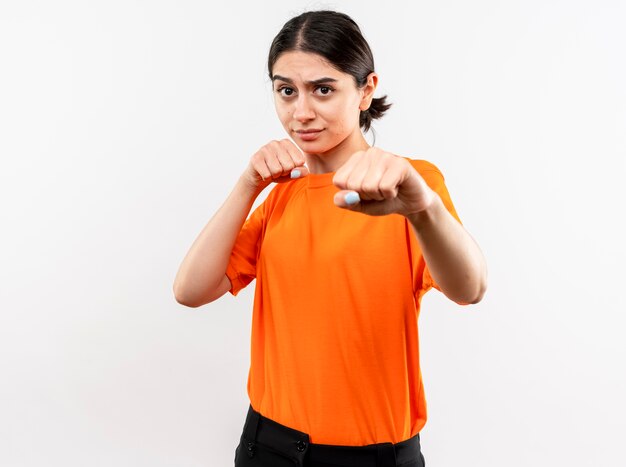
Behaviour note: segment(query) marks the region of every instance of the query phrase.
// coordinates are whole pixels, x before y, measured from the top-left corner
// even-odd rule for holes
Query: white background
[[[246,390],[253,287],[194,310],[176,303],[171,289],[177,269],[193,240],[225,198],[253,152],[269,140],[286,137],[275,115],[265,66],[270,42],[285,21],[306,9],[335,8],[350,14],[360,25],[373,50],[380,79],[378,96],[386,93],[395,106],[376,124],[376,145],[397,154],[430,160],[441,169],[462,220],[481,246],[489,262],[489,290],[481,304],[461,308],[434,290],[424,298],[420,322],[421,356],[430,418],[421,434],[427,466],[623,466],[626,380],[624,202],[626,198],[626,5],[619,1],[369,1],[326,2],[280,1],[214,3],[206,1],[1,1],[0,6],[0,311],[0,466],[230,467],[248,406]]]

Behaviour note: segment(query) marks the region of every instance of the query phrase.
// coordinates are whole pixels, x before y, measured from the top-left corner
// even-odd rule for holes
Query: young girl
[[[480,302],[486,287],[486,263],[478,246],[461,224],[438,168],[429,162],[401,157],[369,145],[362,133],[390,107],[385,98],[373,98],[378,82],[370,49],[355,22],[345,14],[331,11],[305,12],[287,22],[272,43],[268,60],[277,114],[290,139],[269,142],[255,153],[227,199],[199,235],[181,265],[173,287],[177,301],[192,308],[211,302],[228,291],[234,295],[256,278],[248,385],[250,405],[235,457],[236,467],[327,466],[424,466],[418,434],[426,423],[426,404],[419,363],[418,322],[421,298],[433,286],[459,305]],[[255,198],[269,185],[274,186],[264,202],[249,215]]]

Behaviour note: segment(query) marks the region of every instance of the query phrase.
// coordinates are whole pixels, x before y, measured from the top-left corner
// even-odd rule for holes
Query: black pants
[[[396,444],[388,443],[373,444],[365,446],[338,446],[309,443],[309,434],[295,430],[263,416],[250,406],[248,412],[240,442],[235,451],[235,467],[369,467],[425,467],[425,461],[421,452],[419,433],[411,438]]]

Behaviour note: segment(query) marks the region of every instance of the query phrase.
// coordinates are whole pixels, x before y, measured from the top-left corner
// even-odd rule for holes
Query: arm
[[[459,304],[477,303],[483,298],[487,285],[486,262],[477,244],[465,229],[447,210],[438,194],[434,192],[407,160],[373,147],[356,153],[336,172],[333,182],[341,191],[335,194],[334,202],[339,207],[375,216],[396,213],[405,216],[411,223],[431,275],[446,296]]]
[[[415,214],[407,216],[416,235],[426,262],[433,278],[447,297],[459,304],[471,304],[478,303],[482,298],[487,288],[487,274],[485,258],[477,244],[467,231],[446,209],[440,197],[433,192],[432,202],[427,208]]]
[[[205,226],[192,245],[180,266],[174,281],[173,290],[176,301],[190,307],[197,307],[215,300],[228,291],[232,286],[226,274],[231,254],[239,233],[257,196],[272,182],[280,183],[291,180],[291,170],[297,168],[300,177],[308,175],[308,169],[303,165],[305,161],[304,156],[290,140],[285,139],[280,141],[272,141],[264,146],[252,156],[249,164],[224,203]]]
[[[190,307],[197,307],[215,300],[220,297],[231,288],[230,281],[225,274],[231,252],[238,234],[256,198],[260,192],[248,183],[241,177],[228,197],[223,204],[206,225],[194,242],[180,266],[174,282],[173,289],[176,301]]]

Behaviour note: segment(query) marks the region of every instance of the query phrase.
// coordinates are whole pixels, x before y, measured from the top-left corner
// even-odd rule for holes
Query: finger
[[[344,208],[355,208],[360,202],[360,198],[359,194],[355,191],[349,190],[342,190],[335,193],[333,201],[336,206]]]
[[[364,176],[359,193],[362,199],[368,199],[380,201],[386,199],[380,188],[380,185],[386,171],[386,166],[385,162],[377,159],[374,159],[370,165],[368,170]]]
[[[290,174],[290,178],[293,179],[302,178],[308,175],[309,173],[308,167],[304,165],[303,165],[293,169]]]
[[[309,175],[309,169],[305,166],[300,166],[292,169],[290,173],[282,176],[274,180],[277,183],[282,183],[303,178]]]
[[[286,140],[281,140],[275,147],[275,154],[283,170],[281,176],[283,176],[291,172],[297,165],[295,159],[295,154],[291,154],[295,151],[290,145],[286,143]]]
[[[354,165],[347,179],[346,184],[346,189],[351,190],[357,191],[361,195],[363,199],[371,199],[369,193],[363,192],[363,181],[366,175],[369,170],[371,164],[371,160],[364,156]]]
[[[393,164],[384,172],[378,183],[378,188],[382,197],[387,200],[396,198],[398,193],[398,188],[403,178],[403,168],[398,164]]]
[[[391,213],[390,207],[388,202],[383,201],[367,200],[359,199],[358,193],[350,190],[341,190],[335,194],[334,199],[335,205],[341,208],[355,212],[359,212],[364,214],[376,216],[385,215]]]
[[[293,161],[294,167],[298,167],[304,165],[306,162],[304,155],[300,149],[289,139],[285,139],[281,142],[283,143],[283,147],[290,158]]]
[[[272,179],[275,179],[284,175],[285,174],[285,170],[281,164],[278,156],[276,152],[276,148],[273,147],[267,151],[265,155],[265,161],[269,170],[270,170]],[[289,169],[287,172],[291,171]]]
[[[265,161],[265,157],[262,153],[258,153],[253,156],[251,163],[254,170],[260,177],[263,180],[271,179],[271,172],[267,165]]]
[[[357,151],[339,168],[333,178],[333,184],[341,189],[347,189],[347,180],[355,166],[359,163],[366,151]]]

